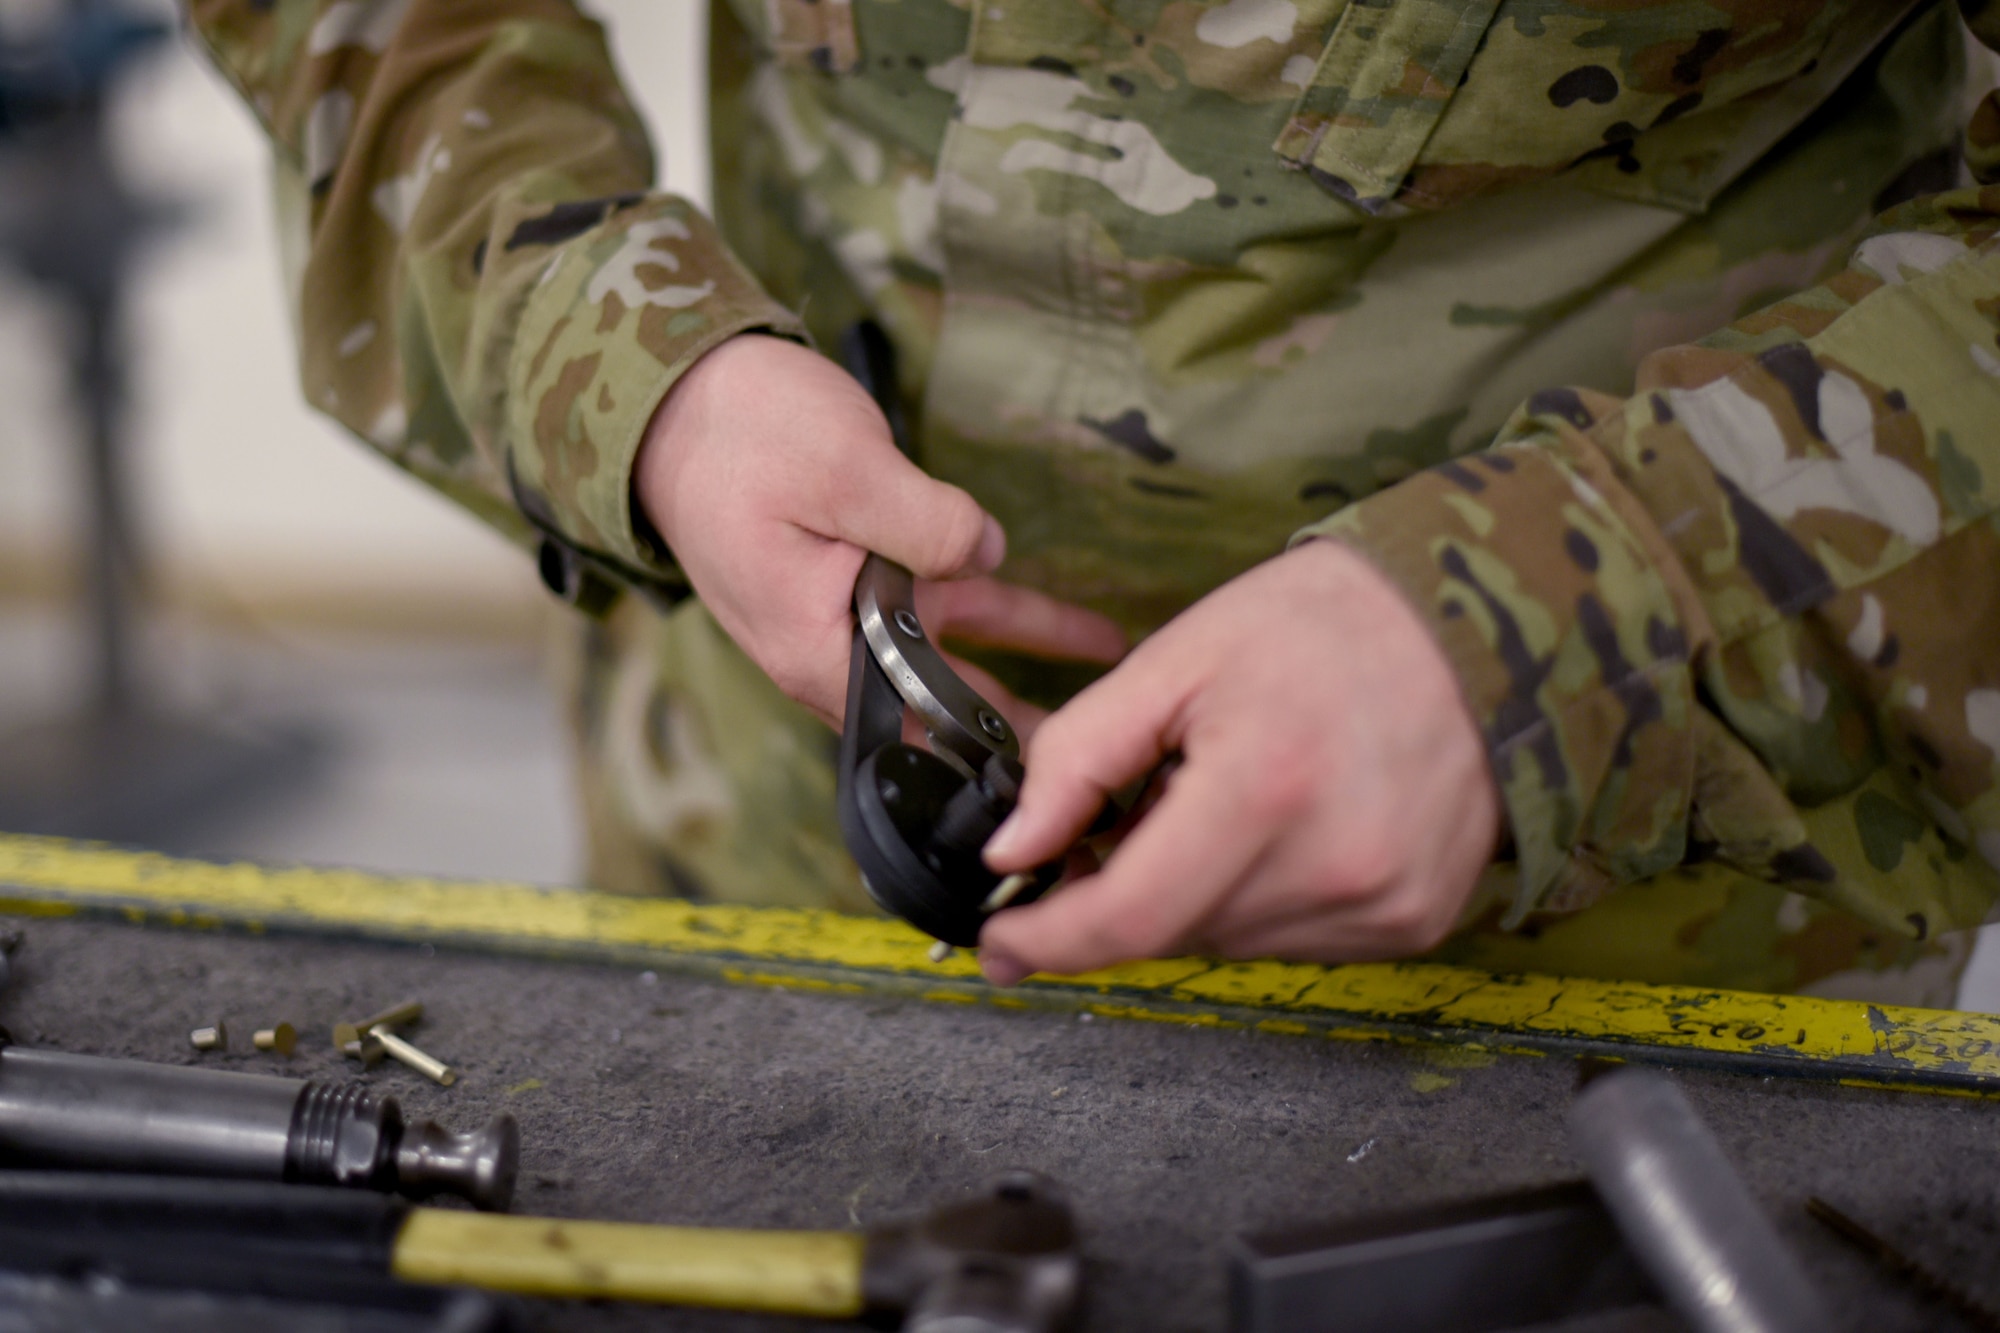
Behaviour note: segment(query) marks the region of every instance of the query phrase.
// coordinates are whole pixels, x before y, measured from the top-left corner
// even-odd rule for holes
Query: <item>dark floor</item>
[[[78,921],[33,920],[0,1016],[19,1042],[64,1050],[329,1078],[351,1075],[323,1037],[332,1022],[414,994],[428,1005],[417,1042],[465,1071],[457,1087],[442,1090],[392,1065],[365,1076],[418,1112],[467,1129],[504,1107],[520,1118],[525,1163],[515,1211],[642,1221],[815,1228],[866,1225],[969,1190],[1003,1167],[1030,1166],[1062,1180],[1078,1203],[1091,1261],[1087,1330],[1216,1330],[1224,1325],[1221,1241],[1242,1227],[1411,1206],[1548,1181],[1576,1173],[1562,1129],[1577,1070],[1565,1060],[1354,1044],[889,999],[744,988],[622,969],[311,940],[220,937]],[[1682,1083],[1851,1328],[1883,1332],[1961,1328],[1946,1311],[1904,1292],[1802,1217],[1803,1196],[1819,1192],[2000,1303],[2000,1108],[1986,1101],[1691,1074]],[[528,1316],[534,1329],[780,1329],[786,1321],[703,1313],[544,1304]],[[287,1019],[305,1036],[291,1060],[243,1051],[198,1058],[186,1033],[220,1017],[238,1034]],[[1577,1325],[1606,1333],[1674,1327],[1661,1316],[1628,1314]]]

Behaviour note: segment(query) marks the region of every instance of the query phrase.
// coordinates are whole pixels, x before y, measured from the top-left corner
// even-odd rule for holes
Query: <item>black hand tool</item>
[[[1060,865],[1047,865],[994,901],[1002,882],[981,860],[983,844],[1014,807],[1023,776],[1018,739],[1003,716],[950,668],[917,618],[911,572],[871,553],[862,568],[854,591],[857,622],[838,765],[838,813],[844,839],[878,905],[947,944],[971,948],[990,912],[1035,901],[1056,880]],[[843,337],[843,362],[882,407],[899,449],[910,452],[897,395],[890,344],[879,327],[864,321]],[[917,713],[932,743],[929,751],[901,742],[905,706]]]
[[[10,1329],[65,1329],[84,1333],[171,1330],[175,1333],[363,1333],[496,1333],[506,1326],[504,1304],[485,1294],[398,1282],[390,1273],[395,1237],[410,1208],[399,1200],[320,1186],[44,1171],[0,1172],[0,1324]]]
[[[502,1216],[410,1206],[397,1200],[310,1187],[0,1172],[0,1271],[94,1275],[136,1287],[190,1287],[340,1300],[373,1289],[387,1274],[409,1284],[468,1287],[545,1297],[625,1300],[833,1318],[886,1317],[910,1333],[1058,1333],[1071,1319],[1079,1299],[1082,1263],[1070,1210],[1050,1182],[1024,1171],[1004,1175],[987,1190],[912,1221],[856,1232],[795,1232],[659,1226]]]
[[[949,945],[971,947],[991,910],[1002,880],[984,865],[980,850],[1014,806],[1024,776],[1014,733],[1002,717],[947,667],[915,616],[909,571],[871,554],[863,567],[855,595],[858,618],[838,765],[838,805],[842,834],[877,904]],[[1036,900],[1055,880],[1059,866],[1045,866],[1008,896],[1010,906]],[[934,747],[927,751],[901,742],[905,705],[917,711]]]

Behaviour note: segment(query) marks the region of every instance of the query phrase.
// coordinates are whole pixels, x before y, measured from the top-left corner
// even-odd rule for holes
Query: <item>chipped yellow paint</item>
[[[1498,1062],[1498,1056],[1483,1046],[1476,1043],[1469,1043],[1458,1046],[1430,1046],[1425,1048],[1422,1054],[1423,1062],[1439,1069],[1477,1069],[1490,1067]]]
[[[1840,1086],[1883,1091],[1921,1093],[1984,1100],[1991,1100],[2000,1095],[1990,1088],[1984,1089],[1975,1087],[1945,1086],[1920,1082],[1904,1082],[1858,1078],[1845,1078],[1837,1080]]]
[[[1312,1030],[1308,1025],[1292,1020],[1268,1019],[1255,1024],[1258,1031],[1282,1035],[1302,1036],[1311,1034]]]
[[[199,928],[322,934],[677,968],[739,981],[845,993],[872,992],[1281,1033],[1308,1033],[1348,1040],[1472,1043],[1509,1052],[1557,1052],[1795,1075],[1878,1086],[2000,1093],[2000,1017],[1809,998],[1530,975],[1494,975],[1424,961],[1340,966],[1174,959],[1134,964],[1070,979],[1036,980],[1007,993],[987,987],[964,952],[934,964],[927,939],[900,922],[808,910],[704,905],[497,883],[465,883],[337,870],[211,864],[55,840],[0,835],[0,912],[35,915],[89,914]]]
[[[1456,1085],[1459,1080],[1455,1077],[1428,1071],[1422,1071],[1412,1074],[1409,1081],[1412,1090],[1420,1094],[1428,1094],[1438,1092]]]
[[[858,982],[840,982],[817,977],[738,969],[725,967],[721,969],[722,979],[738,984],[753,984],[829,993],[852,994],[866,994],[871,988]]]
[[[1115,1005],[1096,1003],[1086,1003],[1081,1006],[1085,1013],[1112,1018],[1145,1021],[1162,1021],[1191,1026],[1211,1027],[1228,1030],[1240,1029],[1251,1025],[1248,1020],[1219,1013],[1197,1010],[1187,1011],[1136,1004]]]

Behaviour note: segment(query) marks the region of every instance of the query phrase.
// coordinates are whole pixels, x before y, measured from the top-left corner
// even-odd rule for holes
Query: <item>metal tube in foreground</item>
[[[1698,1333],[1814,1333],[1834,1326],[1796,1261],[1681,1091],[1662,1073],[1628,1068],[1595,1080],[1577,1097],[1570,1119],[1572,1143],[1633,1252],[1672,1307]]]
[[[314,1183],[392,1191],[418,1198],[449,1192],[486,1209],[504,1210],[511,1199],[518,1164],[518,1131],[511,1116],[501,1114],[476,1134],[457,1135],[427,1121],[406,1126],[397,1102],[359,1084],[327,1085],[295,1079],[6,1047],[0,1049],[0,1164]]]
[[[0,1051],[0,1157],[26,1163],[102,1170],[283,1180],[294,1113],[304,1085],[300,1080],[108,1059],[10,1047]]]

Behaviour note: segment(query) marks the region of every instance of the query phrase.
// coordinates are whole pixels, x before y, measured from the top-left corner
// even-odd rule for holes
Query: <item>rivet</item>
[[[189,1035],[190,1044],[196,1049],[202,1051],[227,1050],[227,1030],[224,1022],[218,1021],[214,1025],[194,1029]]]
[[[349,1058],[360,1061],[365,1068],[371,1068],[385,1058],[386,1052],[380,1041],[370,1035],[365,1037],[358,1035],[351,1040],[342,1044],[340,1048],[343,1054]]]
[[[1006,906],[1025,889],[1035,883],[1035,875],[1028,872],[1015,872],[1003,878],[981,905],[981,911],[990,914]]]
[[[274,1028],[258,1030],[253,1033],[253,1045],[256,1049],[288,1056],[293,1052],[296,1042],[296,1030],[290,1023],[280,1022]]]
[[[342,1051],[359,1040],[362,1034],[378,1027],[400,1028],[419,1021],[424,1013],[421,1001],[411,1000],[400,1003],[362,1020],[333,1025],[333,1045]]]
[[[378,1026],[368,1030],[363,1039],[372,1039],[390,1056],[443,1086],[452,1086],[460,1075],[452,1067],[420,1050],[396,1035],[385,1027]]]

